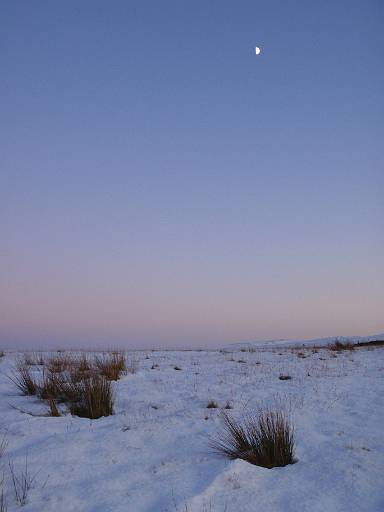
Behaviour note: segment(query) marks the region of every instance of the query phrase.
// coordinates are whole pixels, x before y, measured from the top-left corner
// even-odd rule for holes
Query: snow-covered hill
[[[354,344],[365,343],[378,340],[383,341],[384,339],[384,333],[367,336],[339,336],[327,337],[312,339],[291,339],[269,340],[265,340],[227,344],[223,349],[228,351],[255,348],[264,348],[297,347],[303,347],[305,346],[310,347],[317,346],[321,347],[333,344],[337,341],[344,343],[352,343]]]

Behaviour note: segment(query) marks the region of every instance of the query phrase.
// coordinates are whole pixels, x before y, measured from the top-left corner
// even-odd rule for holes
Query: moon
[[[261,52],[261,48],[257,46],[256,45],[255,50],[256,55],[259,55]]]

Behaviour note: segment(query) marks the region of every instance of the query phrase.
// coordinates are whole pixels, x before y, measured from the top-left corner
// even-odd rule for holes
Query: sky
[[[384,5],[381,0],[203,1],[2,1],[0,9],[0,347],[43,347],[124,346],[130,348],[214,348],[230,342],[264,339],[307,338],[336,335],[366,335],[384,331],[384,115]],[[261,46],[262,53],[256,57],[255,46]]]

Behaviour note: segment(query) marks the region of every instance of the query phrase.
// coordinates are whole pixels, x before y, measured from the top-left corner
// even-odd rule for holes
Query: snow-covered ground
[[[136,360],[138,370],[113,384],[116,398],[115,415],[93,421],[65,415],[57,418],[44,416],[47,406],[34,397],[21,396],[9,378],[17,353],[7,353],[0,361],[0,442],[4,435],[8,445],[0,461],[0,482],[2,473],[9,512],[110,512],[278,512],[363,512],[384,511],[384,491],[382,479],[384,468],[384,347],[362,347],[355,350],[336,353],[326,349],[315,351],[310,347],[301,350],[304,356],[288,345],[278,348],[259,348],[254,351],[165,351],[127,352],[127,361]],[[217,458],[209,452],[208,441],[220,428],[220,414],[227,401],[232,405],[234,416],[263,405],[282,404],[291,411],[295,428],[297,463],[283,468],[263,469],[239,460],[229,461]],[[27,502],[22,508],[16,504],[9,469],[10,460],[16,474],[21,474],[27,458],[29,472],[34,478]],[[209,400],[218,401],[219,409],[210,409],[206,407]],[[279,380],[279,374],[291,375],[291,380]]]

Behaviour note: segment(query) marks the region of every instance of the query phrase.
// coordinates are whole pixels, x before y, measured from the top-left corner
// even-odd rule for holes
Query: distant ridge
[[[384,333],[380,333],[374,335],[362,337],[363,336],[338,336],[310,339],[305,339],[299,340],[295,339],[265,340],[246,342],[241,342],[229,344],[224,347],[224,350],[230,351],[251,348],[268,348],[312,346],[324,346],[332,344],[338,341],[342,343],[352,343],[356,345],[365,345],[382,341],[384,345]]]

